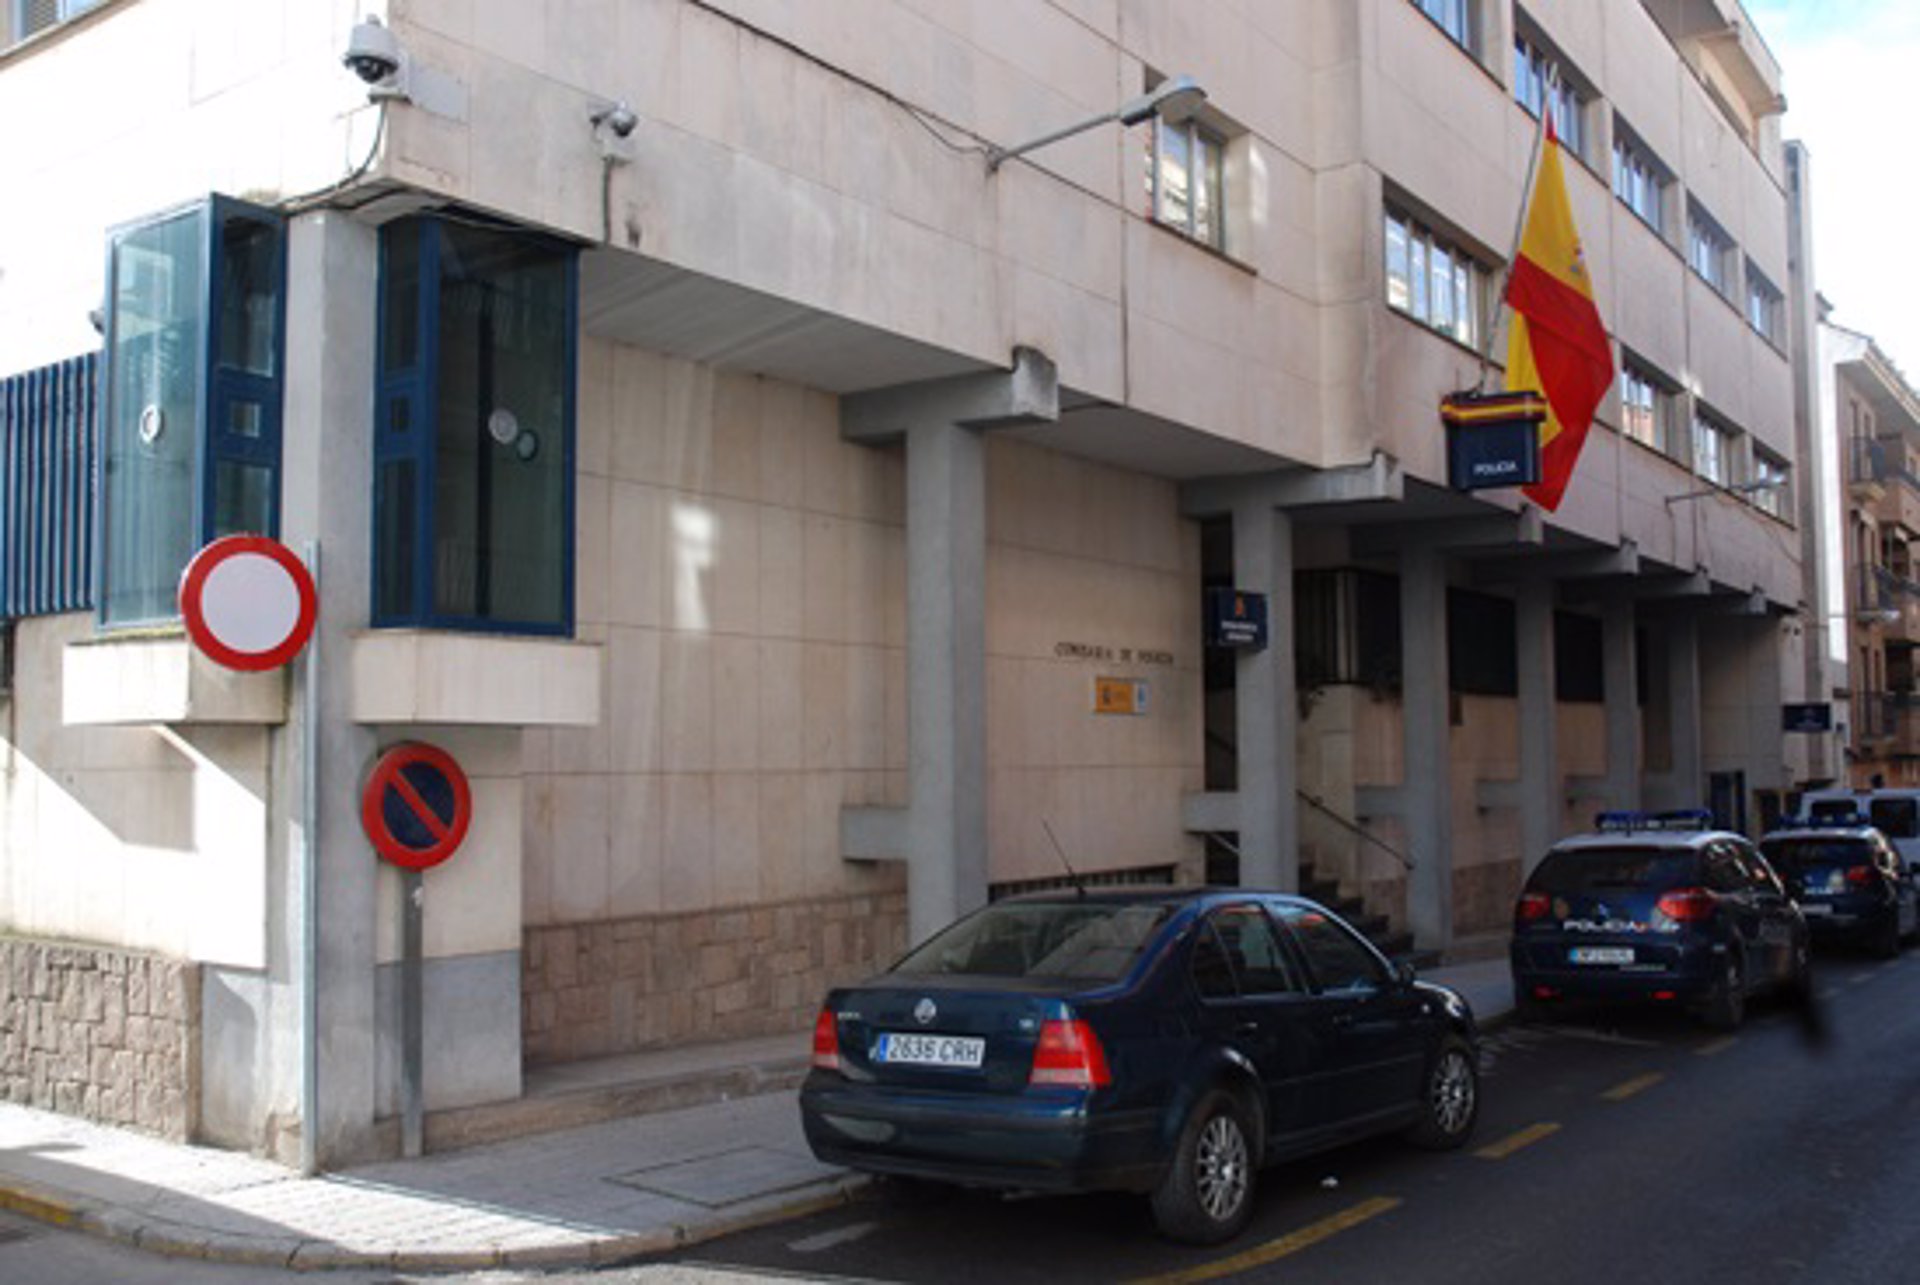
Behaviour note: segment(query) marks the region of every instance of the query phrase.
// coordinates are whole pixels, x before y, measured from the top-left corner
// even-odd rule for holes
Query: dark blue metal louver
[[[93,556],[98,430],[98,353],[0,379],[0,616],[8,619],[90,609],[94,603]]]

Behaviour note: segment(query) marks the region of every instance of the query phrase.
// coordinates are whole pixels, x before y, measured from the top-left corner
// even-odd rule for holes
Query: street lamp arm
[[[1206,99],[1206,92],[1192,76],[1180,75],[1165,80],[1148,92],[1126,101],[1113,110],[1095,115],[1010,148],[990,147],[987,151],[987,166],[990,173],[995,172],[1005,161],[1109,122],[1118,122],[1128,127],[1156,117],[1176,125],[1190,118]]]

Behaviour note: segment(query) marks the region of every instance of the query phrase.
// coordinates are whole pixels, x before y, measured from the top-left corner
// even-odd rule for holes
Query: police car
[[[1821,941],[1840,941],[1869,950],[1883,958],[1893,958],[1920,927],[1915,883],[1889,839],[1863,815],[1829,813],[1828,819],[1790,822],[1764,836],[1759,847],[1801,909],[1815,937]]]
[[[1803,995],[1810,984],[1809,932],[1806,920],[1767,861],[1743,835],[1716,829],[1705,811],[1659,813],[1601,813],[1594,832],[1568,837],[1555,845],[1530,875],[1516,903],[1510,956],[1516,1000],[1523,1014],[1535,1015],[1565,1000],[1615,1001],[1683,1006],[1719,1030],[1739,1026],[1749,997],[1774,990]]]

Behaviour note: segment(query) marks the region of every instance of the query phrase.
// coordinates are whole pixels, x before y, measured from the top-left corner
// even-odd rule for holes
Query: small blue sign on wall
[[[1819,733],[1831,731],[1833,727],[1832,706],[1827,702],[1789,703],[1783,706],[1783,730],[1788,732]]]
[[[1227,588],[1209,588],[1205,593],[1206,639],[1209,646],[1233,649],[1264,649],[1268,644],[1268,603],[1266,595]]]

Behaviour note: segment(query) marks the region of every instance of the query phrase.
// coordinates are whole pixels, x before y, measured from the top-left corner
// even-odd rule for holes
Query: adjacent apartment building
[[[1808,774],[1809,740],[1781,733],[1781,706],[1808,696],[1789,302],[1797,298],[1775,63],[1736,0],[1332,0],[1199,6],[1172,1],[552,0],[542,6],[438,0],[66,0],[1,8],[0,203],[0,376],[7,377],[5,613],[10,619],[0,862],[6,978],[0,1093],[238,1148],[337,1163],[397,1146],[402,881],[362,831],[361,783],[380,750],[418,740],[450,752],[471,780],[472,826],[458,853],[422,876],[427,1135],[522,1093],[544,1066],[647,1048],[806,1029],[820,994],[993,895],[1062,878],[1336,885],[1433,951],[1498,938],[1528,864],[1598,807],[1701,806],[1749,828]],[[1499,294],[1546,102],[1565,146],[1568,192],[1619,371],[1559,510],[1449,486],[1438,399],[1499,375]],[[318,572],[318,630],[289,669],[241,675],[200,656],[181,631],[175,585],[195,549],[234,530],[274,534]],[[1213,646],[1207,590],[1267,608],[1263,646]]]

